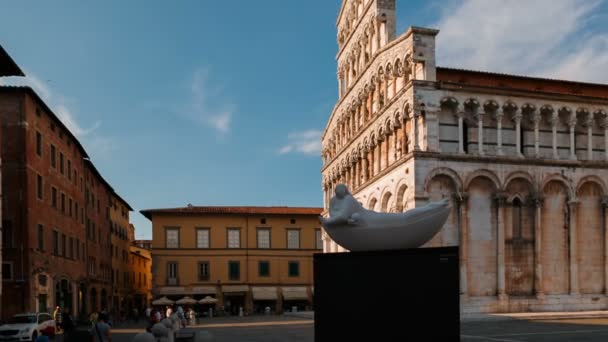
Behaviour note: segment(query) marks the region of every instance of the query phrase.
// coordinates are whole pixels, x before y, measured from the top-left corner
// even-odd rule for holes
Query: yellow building
[[[136,246],[134,243],[130,247],[131,272],[132,284],[133,307],[138,309],[141,314],[150,303],[152,284],[152,272],[151,274],[152,260],[150,250]]]
[[[321,231],[318,217],[323,208],[277,207],[195,207],[190,205],[183,208],[142,210],[142,214],[152,221],[153,231],[152,251],[153,267],[153,292],[156,297],[165,296],[175,300],[187,295],[199,299],[208,296],[217,298],[216,309],[235,315],[242,306],[245,313],[260,312],[269,307],[272,311],[281,312],[286,308],[310,309],[313,295],[313,254],[322,251]]]
[[[112,195],[109,208],[111,239],[112,271],[112,306],[116,314],[123,312],[127,314],[131,312],[132,293],[131,288],[131,278],[130,280],[131,269],[129,261],[131,242],[129,238],[131,226],[129,220],[129,214],[132,209],[127,202],[117,195]]]

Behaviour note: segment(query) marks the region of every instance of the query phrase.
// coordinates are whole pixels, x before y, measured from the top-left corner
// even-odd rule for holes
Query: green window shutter
[[[259,264],[259,276],[262,277],[266,277],[270,276],[270,266],[268,261],[260,261]]]

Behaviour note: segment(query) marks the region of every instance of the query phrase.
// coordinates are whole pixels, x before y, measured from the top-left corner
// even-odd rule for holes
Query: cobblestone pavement
[[[591,342],[608,341],[608,319],[603,318],[599,319],[575,319],[553,320],[542,320],[534,321],[518,320],[478,322],[471,322],[463,323],[461,327],[461,341],[472,342],[486,341],[519,342],[535,342],[540,341],[563,342],[571,342],[582,341]]]
[[[608,341],[608,318],[585,319],[537,320],[532,321],[522,320],[514,320],[471,322],[464,322],[461,326],[461,341],[472,342],[486,341],[493,342],[536,342],[540,341],[563,342],[573,342],[580,341],[593,342]],[[216,318],[209,320],[205,320],[192,329],[196,330],[199,337],[198,341],[229,342],[235,341],[252,342],[314,342],[314,330],[313,321],[281,316],[255,316],[253,317],[238,317]],[[130,342],[135,334],[144,330],[141,323],[137,325],[131,323],[113,330],[113,342]],[[60,337],[55,342],[62,342]]]

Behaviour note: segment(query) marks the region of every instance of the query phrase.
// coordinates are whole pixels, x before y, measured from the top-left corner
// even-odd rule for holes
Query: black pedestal
[[[459,282],[458,247],[446,247],[444,248],[423,248],[403,250],[320,254],[314,254],[314,276],[315,342],[336,341],[460,341]]]

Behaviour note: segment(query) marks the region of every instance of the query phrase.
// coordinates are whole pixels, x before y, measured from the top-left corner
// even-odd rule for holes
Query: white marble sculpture
[[[321,222],[327,233],[333,240],[344,248],[353,251],[390,250],[397,249],[416,248],[421,246],[429,240],[441,229],[450,213],[450,205],[447,199],[431,203],[423,207],[413,209],[403,213],[380,213],[365,209],[352,195],[344,184],[337,184],[335,191],[335,195],[330,202],[328,218],[320,218]]]

